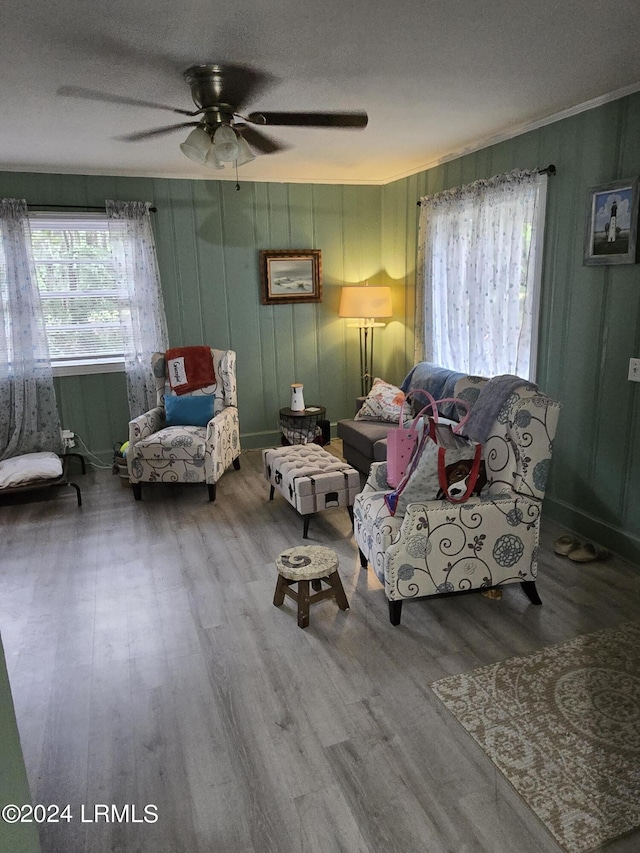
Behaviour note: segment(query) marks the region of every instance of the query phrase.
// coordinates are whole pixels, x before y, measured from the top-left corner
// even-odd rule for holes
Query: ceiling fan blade
[[[88,32],[85,27],[70,27],[52,15],[47,24],[47,32],[57,45],[64,47],[69,54],[77,59],[80,66],[102,61],[129,71],[133,74],[142,70],[149,70],[161,75],[165,78],[179,80],[183,69],[194,59],[191,54],[186,53],[179,57],[169,51],[169,44],[165,43],[166,50],[155,49],[150,45],[142,45],[134,33],[127,35],[127,27],[120,28],[117,33],[107,33],[102,26],[99,31]]]
[[[223,101],[232,105],[236,111],[277,82],[277,78],[267,72],[259,71],[248,66],[232,65],[222,66],[224,71],[223,84]]]
[[[367,127],[368,117],[364,111],[340,112],[271,112],[263,111],[251,113],[247,118],[251,123],[266,126],[274,126],[278,125],[285,126],[312,127],[361,129]]]
[[[239,124],[234,124],[234,127],[239,128],[242,135],[251,147],[261,154],[270,154],[282,151],[287,150],[290,146],[277,142],[254,128]]]
[[[194,116],[199,114],[201,110],[190,111],[172,107],[154,102],[146,101],[129,97],[110,94],[82,87],[70,86],[62,86],[57,91],[57,95],[69,97],[73,97],[97,101],[135,106],[146,107],[171,111],[180,114],[188,116]]]
[[[114,138],[120,141],[131,142],[139,141],[168,133],[187,127],[197,127],[201,122],[185,122],[171,125],[170,125],[144,131],[136,132],[116,137]]]

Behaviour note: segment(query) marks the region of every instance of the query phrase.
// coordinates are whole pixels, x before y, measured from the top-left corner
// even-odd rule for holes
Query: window
[[[533,380],[535,372],[542,243],[547,177],[535,172],[514,172],[421,199],[419,252],[422,283],[417,290],[416,356],[457,371],[486,376],[513,374]]]
[[[108,223],[105,213],[30,213],[29,217],[34,261],[52,364],[56,373],[91,372],[91,365],[103,371],[109,369],[122,369],[124,347],[119,314],[119,296],[110,244]]]

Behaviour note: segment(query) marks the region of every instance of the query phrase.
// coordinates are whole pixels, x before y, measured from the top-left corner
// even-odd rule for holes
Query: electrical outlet
[[[628,381],[640,382],[640,358],[630,358],[629,363]]]
[[[61,434],[62,438],[63,445],[65,449],[69,449],[75,446],[75,435],[73,431],[67,430],[62,430]]]

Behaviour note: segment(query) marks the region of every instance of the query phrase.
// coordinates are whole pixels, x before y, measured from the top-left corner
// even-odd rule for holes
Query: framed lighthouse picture
[[[585,228],[584,265],[619,264],[632,264],[636,262],[636,246],[638,222],[638,176],[594,187],[589,190],[587,201],[587,214]]]

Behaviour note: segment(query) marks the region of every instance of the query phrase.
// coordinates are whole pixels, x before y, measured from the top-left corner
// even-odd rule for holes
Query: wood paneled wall
[[[324,405],[331,421],[351,416],[360,390],[358,332],[337,316],[341,284],[390,283],[381,260],[381,187],[243,183],[238,193],[233,182],[122,178],[93,176],[0,173],[0,196],[24,197],[34,210],[40,204],[102,205],[105,198],[148,200],[155,202],[154,226],[171,345],[205,344],[236,349],[242,446],[264,447],[278,440],[278,409],[290,403],[290,383],[303,382],[306,403]],[[63,426],[80,434],[94,453],[107,460],[114,442],[126,439],[128,415],[123,374],[57,378],[56,385]],[[264,306],[260,301],[258,253],[260,249],[318,248],[322,250],[324,296],[320,304]],[[404,282],[393,286],[398,316],[376,334],[375,366],[378,374],[399,383],[408,370],[404,341]]]
[[[382,187],[246,183],[236,192],[233,182],[0,173],[0,195],[26,198],[28,203],[99,205],[107,198],[153,200],[159,208],[154,220],[171,344],[208,343],[237,350],[241,430],[245,447],[265,446],[277,440],[278,408],[288,404],[290,382],[304,382],[306,402],[326,405],[331,421],[350,416],[359,390],[358,333],[337,317],[340,285],[365,281],[393,286],[394,319],[376,334],[375,373],[399,383],[412,363],[418,197],[516,168],[556,165],[559,172],[549,182],[537,379],[542,388],[563,403],[546,509],[563,524],[635,559],[640,559],[640,465],[640,385],[627,382],[628,358],[640,355],[640,266],[585,267],[582,263],[585,204],[589,187],[640,173],[640,93],[557,122]],[[128,418],[123,375],[59,378],[57,387],[64,426],[81,434],[93,451],[108,459],[113,442],[125,438]],[[321,304],[270,306],[260,305],[258,249],[319,248],[323,251],[324,296]]]
[[[0,801],[4,807],[9,804],[20,806],[32,804],[29,787],[16,719],[11,689],[9,682],[3,645],[0,637],[0,730],[2,734],[2,769],[0,773]],[[33,821],[11,823],[4,819],[0,819],[0,850],[16,853],[40,853],[40,847],[37,824]],[[22,812],[26,818],[32,817]]]
[[[537,380],[542,389],[563,403],[545,511],[585,537],[599,542],[640,562],[640,384],[627,381],[629,357],[640,357],[640,265],[587,267],[582,264],[586,198],[589,188],[610,181],[640,174],[640,94],[636,94],[549,125],[383,187],[383,256],[388,274],[407,287],[405,322],[407,351],[412,352],[413,313],[411,308],[414,291],[418,212],[416,202],[421,196],[515,169],[529,169],[555,163],[558,173],[549,180],[548,191]]]

